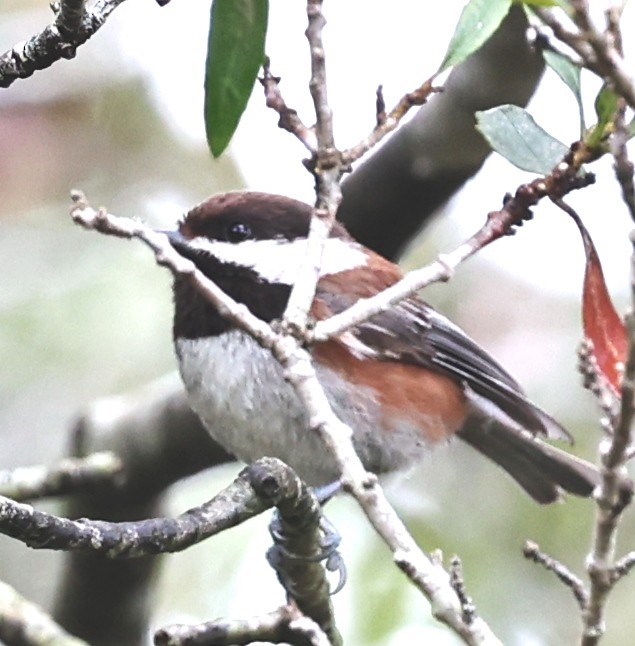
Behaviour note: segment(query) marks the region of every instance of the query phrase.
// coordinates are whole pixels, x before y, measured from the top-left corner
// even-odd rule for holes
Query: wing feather
[[[499,408],[514,422],[530,432],[554,438],[571,440],[570,435],[551,417],[528,399],[520,386],[504,368],[462,330],[423,301],[415,297],[409,297],[387,311],[378,314],[351,331],[361,344],[377,359],[397,360],[435,370],[454,378],[486,401]],[[352,299],[345,295],[322,292],[319,297],[325,299],[329,310],[334,313],[341,312],[352,304]]]

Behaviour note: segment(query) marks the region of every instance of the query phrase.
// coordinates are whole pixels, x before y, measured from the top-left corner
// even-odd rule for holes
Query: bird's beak
[[[186,246],[188,242],[186,238],[177,230],[154,230],[158,233],[166,235],[171,245],[177,250],[181,249]]]

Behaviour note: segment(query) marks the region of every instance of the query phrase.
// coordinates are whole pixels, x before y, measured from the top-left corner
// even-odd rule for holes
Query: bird
[[[379,475],[408,469],[436,446],[457,437],[500,466],[539,504],[561,500],[563,492],[590,497],[599,480],[597,467],[545,441],[549,439],[572,440],[568,432],[547,413],[529,399],[520,386],[503,367],[461,329],[415,294],[335,337],[309,347],[318,378],[336,415],[352,429],[355,449],[366,469]],[[307,484],[320,488],[341,478],[335,458],[310,426],[308,415],[278,361],[250,335],[221,314],[184,275],[176,275],[173,285],[174,308],[173,337],[180,373],[191,406],[215,441],[238,459],[250,463],[264,456],[277,457],[292,467]],[[251,191],[235,191],[214,195],[191,209],[173,231],[166,232],[171,245],[236,301],[269,324],[282,318],[306,248],[312,206],[282,195]],[[319,279],[310,311],[312,321],[321,321],[398,282],[404,276],[398,266],[354,240],[342,224],[336,221],[324,245]]]

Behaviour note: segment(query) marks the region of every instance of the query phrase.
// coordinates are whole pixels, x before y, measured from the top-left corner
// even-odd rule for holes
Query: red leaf
[[[584,334],[593,344],[593,352],[599,371],[617,395],[621,391],[622,367],[627,355],[628,341],[624,324],[614,307],[607,289],[600,260],[590,235],[579,218],[571,214],[578,227],[584,246],[586,258],[582,306],[582,314]]]

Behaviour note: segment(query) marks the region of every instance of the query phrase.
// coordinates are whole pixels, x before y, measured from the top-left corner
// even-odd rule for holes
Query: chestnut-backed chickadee
[[[434,445],[456,435],[504,468],[537,502],[548,503],[558,499],[561,490],[588,497],[599,480],[596,468],[589,464],[542,441],[539,437],[569,438],[561,426],[528,399],[513,378],[459,328],[414,295],[337,338],[312,346],[311,351],[320,381],[336,414],[353,429],[355,447],[367,470],[377,473],[394,471],[412,464]],[[307,415],[277,361],[250,336],[223,318],[184,277],[175,279],[174,339],[181,373],[192,406],[216,441],[238,458],[250,462],[264,456],[279,457],[311,485],[331,483],[340,476],[335,461],[317,434],[310,430]],[[244,303],[255,315],[268,322],[281,318],[305,250],[311,210],[308,205],[282,196],[252,192],[218,194],[192,209],[170,237],[171,244],[238,302]],[[324,249],[321,275],[310,314],[318,320],[342,311],[361,298],[371,296],[402,278],[399,267],[356,242],[339,223],[335,225]]]

